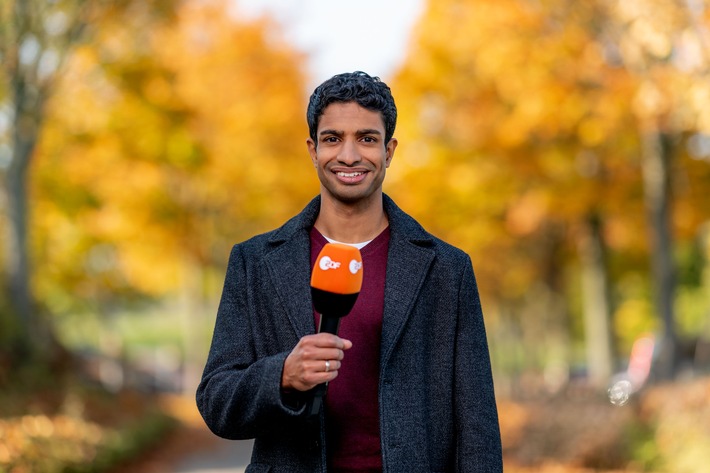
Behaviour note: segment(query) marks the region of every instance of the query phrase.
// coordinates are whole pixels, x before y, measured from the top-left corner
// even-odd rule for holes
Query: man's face
[[[329,104],[321,115],[316,135],[317,143],[309,138],[306,143],[321,184],[321,193],[324,199],[331,198],[346,204],[365,204],[373,198],[379,196],[386,171],[398,142],[393,138],[385,144],[385,129],[381,114],[362,107],[355,102]]]

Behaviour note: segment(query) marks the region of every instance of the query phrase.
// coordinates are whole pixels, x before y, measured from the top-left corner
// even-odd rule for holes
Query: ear
[[[317,147],[315,142],[310,138],[309,137],[306,141],[307,146],[308,150],[310,156],[314,167],[317,167]]]
[[[386,168],[388,168],[390,164],[394,154],[396,148],[398,144],[397,138],[392,137],[386,146],[386,158],[385,162]]]

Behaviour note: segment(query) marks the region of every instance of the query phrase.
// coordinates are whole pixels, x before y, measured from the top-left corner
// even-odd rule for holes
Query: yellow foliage
[[[578,228],[590,213],[601,213],[608,227],[605,236],[613,250],[634,253],[648,248],[639,158],[641,150],[638,139],[639,117],[658,116],[692,131],[708,116],[703,98],[708,95],[707,80],[699,80],[697,37],[690,34],[688,14],[671,2],[640,0],[610,4],[591,2],[496,0],[444,0],[430,3],[416,28],[407,58],[393,85],[400,109],[398,158],[389,184],[392,193],[428,227],[471,253],[484,289],[535,281],[549,276],[545,269],[563,262],[549,260],[563,255],[573,261]],[[676,228],[685,232],[710,216],[698,208],[698,200],[679,194]],[[682,38],[685,56],[674,50],[673,62],[685,58],[686,73],[671,67],[646,68],[642,76],[629,54],[636,54],[638,64],[651,64],[651,58],[667,57]],[[700,173],[692,176],[697,188],[705,188]],[[510,276],[510,267],[527,275],[517,279]],[[546,250],[550,245],[562,247],[556,253]],[[495,253],[495,264],[485,263]]]
[[[527,235],[532,233],[538,229],[545,218],[548,205],[548,198],[544,194],[537,192],[528,192],[512,204],[507,216],[507,227],[513,235]]]
[[[654,333],[658,324],[654,322],[652,305],[647,301],[642,299],[631,298],[624,301],[617,309],[614,314],[614,328],[615,333],[619,334],[624,344],[624,349],[629,350],[634,340],[640,336],[647,333]]]
[[[37,162],[34,186],[38,242],[38,257],[55,271],[38,274],[38,287],[48,291],[52,284],[114,291],[121,288],[151,295],[162,295],[179,289],[187,280],[181,273],[197,264],[223,266],[229,253],[229,246],[256,231],[276,226],[287,216],[299,210],[317,191],[316,179],[307,164],[304,84],[301,54],[279,39],[275,25],[265,20],[246,23],[230,14],[227,2],[188,1],[180,7],[174,20],[136,30],[141,21],[129,16],[106,19],[95,42],[77,51],[53,98]],[[115,256],[101,268],[101,275],[80,273],[88,264],[92,247],[111,247]]]

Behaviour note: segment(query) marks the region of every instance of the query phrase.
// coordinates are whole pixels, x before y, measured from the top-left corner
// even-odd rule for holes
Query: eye
[[[322,141],[325,143],[334,143],[338,141],[338,138],[335,136],[325,136]]]
[[[375,137],[371,136],[364,136],[363,138],[362,136],[362,141],[366,142],[367,143],[376,143],[377,141],[377,139]]]

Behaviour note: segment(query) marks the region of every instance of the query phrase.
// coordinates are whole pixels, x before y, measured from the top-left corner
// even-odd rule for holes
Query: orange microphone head
[[[327,243],[319,254],[312,272],[311,287],[337,294],[350,294],[359,293],[362,285],[362,258],[358,249],[349,245],[338,243]]]
[[[317,312],[330,316],[341,317],[350,312],[361,289],[363,271],[361,253],[356,247],[339,243],[327,243],[320,252],[313,268],[311,279],[311,286],[314,306]]]

